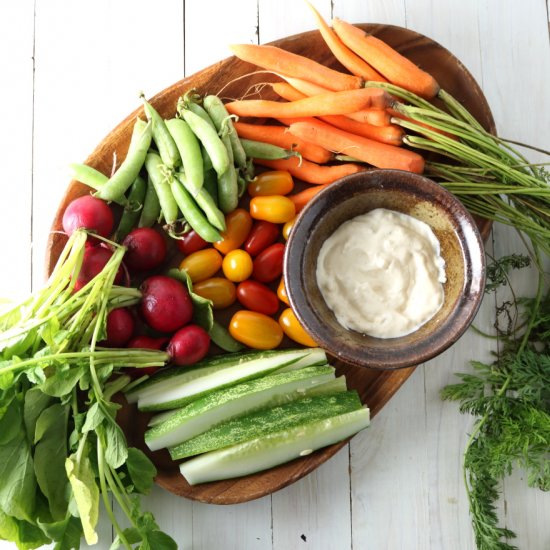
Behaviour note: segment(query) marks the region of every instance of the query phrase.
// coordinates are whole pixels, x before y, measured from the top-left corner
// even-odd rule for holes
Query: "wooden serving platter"
[[[180,474],[177,465],[169,459],[167,452],[150,453],[144,448],[143,435],[147,421],[146,415],[140,413],[131,405],[122,409],[118,419],[123,427],[130,443],[148,452],[158,468],[157,484],[178,495],[204,502],[220,504],[231,504],[253,500],[283,488],[311,472],[335,454],[347,441],[336,444],[284,465],[261,473],[233,480],[190,486]],[[495,127],[489,107],[481,90],[468,70],[447,50],[427,37],[407,29],[386,25],[361,24],[362,28],[383,40],[434,76],[443,88],[464,104],[486,129],[494,133]],[[153,106],[166,118],[173,116],[178,98],[189,89],[195,88],[202,94],[217,94],[226,99],[241,98],[263,82],[277,80],[267,73],[255,73],[256,67],[231,57],[207,68],[167,88],[151,99]],[[414,371],[414,367],[400,370],[381,371],[350,366],[338,361],[333,361],[338,373],[346,375],[349,389],[357,389],[363,403],[369,406],[372,418],[376,415]],[[118,159],[124,158],[128,147],[135,117],[143,113],[141,108],[128,116],[100,143],[85,162],[105,173],[110,173],[114,153]],[[280,39],[272,44],[313,59],[332,68],[345,70],[333,57],[316,30]],[[60,233],[62,216],[67,204],[77,197],[89,193],[89,188],[75,181],[71,181],[54,219],[47,247],[46,272],[50,274],[65,243],[65,237]],[[489,234],[490,222],[480,219],[478,224],[484,238]],[[262,90],[262,97],[276,99],[268,86]]]

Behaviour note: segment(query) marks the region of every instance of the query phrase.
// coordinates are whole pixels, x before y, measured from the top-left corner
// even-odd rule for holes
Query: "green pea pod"
[[[237,208],[238,202],[238,187],[237,172],[234,166],[230,165],[226,171],[226,172],[218,176],[218,199],[219,207],[224,213],[228,214]]]
[[[204,148],[205,147],[201,145],[201,154],[203,161],[203,171],[206,175],[206,171],[213,170],[212,162],[208,154]]]
[[[203,161],[200,144],[198,140],[187,123],[181,119],[174,118],[165,121],[166,126],[172,137],[178,149],[182,161],[183,169],[186,175],[186,179],[189,186],[188,190],[194,195],[202,188],[204,181],[204,176]]]
[[[185,120],[189,125],[191,129],[201,142],[206,150],[218,175],[223,174],[228,168],[230,161],[227,151],[222,141],[216,132],[215,128],[211,126],[200,117],[189,110],[184,110],[183,115]]]
[[[155,190],[155,188],[149,176],[148,178],[146,192],[138,225],[140,227],[150,227],[154,225],[159,218],[161,213],[159,200]]]
[[[239,198],[243,196],[246,191],[247,187],[247,182],[245,178],[239,173],[237,175],[237,182],[238,196]]]
[[[124,194],[136,179],[144,163],[152,138],[152,122],[144,123],[138,119],[135,124],[128,152],[124,160],[118,169],[113,175],[99,190],[96,194],[99,198],[108,201],[120,201],[124,199]]]
[[[228,136],[233,154],[235,164],[242,170],[246,170],[247,157],[246,153],[240,141],[237,133],[234,127],[232,119],[225,107],[221,99],[215,95],[207,95],[203,101],[203,106],[213,121],[219,134]]]
[[[171,178],[171,189],[173,196],[183,215],[187,223],[207,242],[215,242],[221,239],[220,233],[210,224],[191,196],[186,190],[177,178]]]
[[[192,188],[188,181],[186,174],[180,172],[176,176],[188,192],[192,194],[195,201],[205,214],[208,220],[213,226],[221,231],[225,231],[226,227],[224,214],[220,210],[206,189],[202,188],[200,190],[197,194],[193,195]]]
[[[127,204],[124,209],[118,227],[116,231],[114,240],[120,242],[128,235],[137,224],[139,219],[147,189],[147,184],[141,176],[138,176],[130,188]]]
[[[160,206],[160,208],[166,224],[171,225],[175,223],[178,217],[178,205],[172,193],[170,181],[174,177],[167,173],[166,169],[163,170],[164,165],[160,156],[155,153],[151,152],[147,155],[145,162],[145,166],[155,190]]]
[[[217,177],[215,172],[212,168],[205,172],[204,179],[204,188],[209,194],[216,205],[219,206],[218,197],[217,181]]]
[[[148,119],[152,122],[152,138],[158,149],[161,158],[164,164],[172,169],[180,165],[182,161],[179,150],[163,119],[160,115],[146,99],[142,97],[144,105],[144,110]]]
[[[236,352],[240,351],[245,347],[233,338],[227,329],[215,320],[214,320],[211,328],[209,334],[213,342],[219,347],[225,351],[230,352]]]
[[[294,156],[301,157],[300,153],[267,143],[245,139],[240,139],[241,143],[248,156],[254,158],[270,160],[287,159]]]
[[[205,109],[195,102],[188,102],[186,109],[192,112],[198,116],[211,126],[214,129],[216,129],[214,123],[208,114]]]
[[[110,179],[99,171],[92,167],[81,163],[73,163],[68,166],[71,169],[72,177],[76,180],[96,190],[99,190]]]

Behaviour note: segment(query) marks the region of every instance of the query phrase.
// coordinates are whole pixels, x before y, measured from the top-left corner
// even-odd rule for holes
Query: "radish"
[[[139,335],[132,338],[126,345],[127,348],[133,348],[150,349],[161,350],[168,341],[167,337],[154,338],[146,335]],[[159,367],[144,367],[142,368],[128,369],[129,374],[134,378],[138,378],[145,375],[152,375],[161,368]]]
[[[206,356],[209,350],[210,338],[207,332],[199,326],[191,324],[177,331],[172,337],[167,347],[167,351],[171,358],[173,363],[179,366],[185,366],[195,364]]]
[[[102,246],[93,246],[89,247],[86,247],[83,258],[83,262],[74,287],[75,291],[79,290],[101,272],[111,257],[113,253],[109,248]],[[115,284],[119,284],[122,282],[124,274],[122,269],[120,267],[114,281]]]
[[[140,271],[151,270],[161,265],[165,260],[167,248],[164,238],[156,230],[146,227],[133,229],[125,238],[122,243],[127,249],[124,259],[126,265],[131,269]]]
[[[102,344],[108,347],[124,347],[132,337],[135,329],[135,322],[133,316],[127,308],[118,308],[113,310],[107,315],[106,324],[107,339]]]
[[[170,277],[159,275],[150,277],[144,281],[141,287],[142,295],[141,312],[148,325],[159,332],[172,333],[191,321],[193,310],[192,302],[188,292],[182,283]]]
[[[103,237],[108,237],[113,230],[114,220],[113,214],[106,202],[91,195],[85,195],[74,200],[68,205],[64,213],[62,221],[63,230],[70,236],[76,229],[83,228],[92,231]]]

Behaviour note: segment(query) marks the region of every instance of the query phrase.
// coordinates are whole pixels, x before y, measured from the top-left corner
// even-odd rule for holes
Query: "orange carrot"
[[[367,123],[376,126],[386,126],[390,124],[391,118],[390,114],[386,110],[378,109],[363,109],[363,110],[352,113],[347,114],[346,116],[351,119],[357,122],[362,123]]]
[[[356,135],[397,146],[401,146],[404,132],[399,126],[391,124],[384,126],[377,126],[366,123],[361,123],[345,116],[337,115],[332,116],[318,117],[323,121],[336,127]],[[301,120],[303,123],[307,120]]]
[[[412,151],[354,135],[319,121],[310,123],[301,122],[290,125],[290,132],[298,137],[317,144],[332,151],[349,155],[379,168],[399,169],[418,173],[422,173],[424,166],[424,159],[418,154]]]
[[[295,101],[309,96],[299,91],[295,88],[286,82],[275,82],[270,84],[274,92],[282,98],[288,101]]]
[[[323,184],[310,187],[296,194],[288,195],[288,198],[294,203],[295,207],[296,213],[299,213],[306,205],[311,199],[330,184]]]
[[[254,159],[254,163],[277,170],[286,170],[295,177],[305,182],[318,185],[331,183],[336,180],[364,169],[360,165],[349,163],[331,166],[329,165],[324,166],[302,159],[300,164],[300,159],[293,157],[289,159],[275,160]]]
[[[315,8],[306,0],[306,3],[312,11],[317,23],[318,28],[326,44],[337,60],[354,75],[362,77],[366,81],[370,80],[386,82],[387,80],[362,59],[345,46],[331,27],[326,22]]]
[[[336,71],[307,58],[273,46],[246,44],[237,44],[229,47],[238,58],[269,70],[312,81],[331,90],[338,91],[356,89],[361,87],[363,83],[362,78]]]
[[[361,89],[326,93],[289,102],[281,102],[265,100],[240,100],[228,103],[226,107],[229,112],[238,116],[269,117],[275,118],[282,117],[315,116],[352,113],[370,107],[374,104],[378,106],[384,103],[389,106],[392,98],[385,91],[375,88],[363,88]]]
[[[319,146],[307,142],[288,133],[286,126],[280,126],[253,124],[248,124],[240,122],[235,122],[234,125],[239,137],[243,138],[276,145],[285,149],[295,150],[301,154],[303,158],[315,162],[322,164],[328,162],[333,158],[333,154],[329,151]]]
[[[332,22],[335,32],[346,46],[372,66],[392,83],[404,88],[428,99],[433,97],[439,92],[439,85],[435,79],[381,40],[366,33],[362,29],[336,18]]]

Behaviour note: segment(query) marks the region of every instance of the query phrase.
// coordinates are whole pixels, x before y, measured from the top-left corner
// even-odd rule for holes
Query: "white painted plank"
[[[407,25],[407,16],[405,4],[405,0],[380,0],[364,2],[351,2],[344,0],[334,0],[333,15],[351,23],[379,23],[396,25],[406,27]]]

